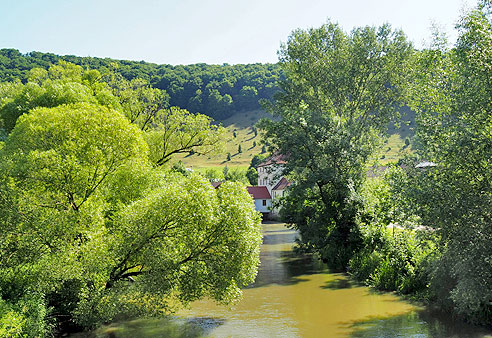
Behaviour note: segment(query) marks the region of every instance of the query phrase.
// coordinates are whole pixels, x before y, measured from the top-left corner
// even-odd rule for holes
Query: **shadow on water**
[[[438,338],[476,338],[491,337],[492,331],[487,331],[486,329],[469,325],[460,321],[456,321],[450,318],[449,314],[428,310],[422,310],[400,315],[388,317],[372,317],[364,320],[342,324],[353,331],[350,337],[357,338],[363,338],[376,337],[380,338],[401,337]]]
[[[72,338],[135,338],[139,337],[154,338],[160,337],[177,338],[193,338],[206,337],[216,328],[224,324],[225,320],[220,318],[206,317],[195,317],[184,319],[171,318],[151,319],[140,319],[119,323],[114,323],[110,325],[104,326],[92,332],[76,334],[69,336]]]
[[[335,278],[324,283],[326,284],[320,287],[323,289],[335,290],[344,289],[349,289],[355,286],[356,286],[356,284],[348,279],[345,275],[341,274],[334,274],[332,275],[340,276],[340,278]]]
[[[263,232],[264,234],[275,233],[291,233],[295,234],[295,230],[288,228],[284,228],[286,229],[280,229],[268,230],[264,230]]]
[[[281,285],[293,285],[307,280],[301,276],[317,274],[327,272],[325,264],[312,255],[306,254],[299,254],[291,251],[265,251],[261,253],[261,262],[257,277],[254,283],[247,288],[265,287],[272,284]]]
[[[269,234],[265,234],[263,237],[263,244],[265,245],[269,245],[283,243],[289,243],[295,236],[290,232],[280,233],[276,231]]]

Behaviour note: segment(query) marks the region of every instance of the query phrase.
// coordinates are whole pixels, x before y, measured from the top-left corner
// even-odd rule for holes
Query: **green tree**
[[[239,182],[243,184],[248,184],[249,182],[248,180],[246,171],[240,168],[228,168],[226,165],[223,170],[224,180],[229,181],[235,182]]]
[[[287,78],[280,85],[282,89],[273,105],[268,106],[275,118],[271,120],[263,120],[260,125],[272,150],[287,156],[288,162],[284,168],[284,174],[292,175],[295,184],[291,189],[282,209],[284,219],[300,230],[304,244],[318,250],[323,258],[334,268],[343,269],[362,241],[356,223],[357,212],[360,202],[356,195],[364,178],[365,167],[389,121],[397,115],[395,107],[403,98],[406,80],[405,65],[413,49],[401,31],[392,31],[389,26],[356,28],[348,35],[336,24],[329,23],[315,29],[294,31],[279,52],[280,64]]]
[[[256,186],[258,183],[258,173],[256,168],[249,167],[246,173],[246,176],[248,180],[250,185]]]
[[[153,163],[159,166],[166,163],[176,154],[193,152],[197,154],[205,154],[213,152],[221,152],[223,149],[223,143],[225,133],[225,129],[221,126],[212,124],[212,119],[207,116],[200,114],[194,114],[177,107],[172,107],[168,109],[161,110],[154,120],[154,127],[147,132],[145,136],[150,148],[150,158]]]
[[[179,173],[153,167],[148,161],[148,146],[141,131],[119,112],[99,105],[79,103],[49,108],[37,108],[21,117],[0,152],[0,292],[2,303],[1,321],[16,324],[15,329],[25,335],[44,336],[50,328],[48,318],[67,319],[81,327],[90,328],[124,315],[163,314],[175,306],[206,296],[225,303],[237,298],[241,288],[253,281],[257,270],[261,237],[258,214],[249,195],[241,184],[225,183],[216,191],[205,178],[195,175],[186,177]],[[13,315],[23,321],[12,322]]]
[[[243,86],[240,91],[239,94],[238,98],[238,102],[237,104],[242,107],[247,107],[250,109],[254,109],[259,107],[258,100],[258,92],[256,88],[251,86]]]
[[[260,163],[264,161],[268,156],[265,154],[256,154],[258,155],[254,155],[250,162],[250,168],[254,168],[256,169]]]
[[[67,62],[61,61],[58,64],[50,66],[48,70],[37,68],[32,69],[29,74],[28,81],[25,85],[18,84],[8,85],[4,85],[0,90],[9,92],[2,99],[0,103],[0,118],[2,121],[2,126],[8,133],[12,130],[19,116],[27,113],[32,109],[38,107],[55,107],[64,104],[83,102],[118,107],[118,99],[113,96],[109,88],[105,84],[94,80],[98,78],[97,71],[84,71],[82,67]]]
[[[434,272],[434,279],[431,285],[438,300],[452,307],[473,322],[490,323],[492,316],[491,298],[492,288],[492,275],[490,267],[492,239],[490,210],[492,170],[490,159],[492,155],[491,116],[492,96],[490,90],[490,80],[492,76],[492,21],[490,11],[490,1],[482,1],[477,9],[465,14],[459,22],[459,35],[455,48],[448,50],[443,43],[435,43],[434,48],[422,52],[417,61],[419,75],[414,84],[414,107],[417,111],[417,138],[421,146],[421,156],[436,163],[436,167],[427,169],[413,181],[418,189],[413,195],[424,225],[435,228],[441,236],[440,244],[444,252]]]
[[[267,158],[267,154],[257,154],[251,159],[249,167],[247,173],[246,171],[246,176],[248,179],[250,184],[256,186],[258,183],[258,173],[257,169],[258,165],[262,162]]]
[[[119,74],[113,71],[104,75],[103,79],[107,82],[112,89],[115,96],[119,98],[122,110],[131,122],[137,124],[141,130],[147,130],[151,128],[157,115],[160,110],[168,107],[169,97],[165,91],[156,88],[152,88],[146,80],[136,78],[129,81]]]

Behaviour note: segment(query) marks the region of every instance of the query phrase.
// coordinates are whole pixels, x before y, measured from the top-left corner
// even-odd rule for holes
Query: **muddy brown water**
[[[366,287],[354,284],[344,274],[330,273],[324,264],[311,256],[296,254],[293,249],[297,233],[280,223],[263,224],[264,237],[261,252],[261,263],[255,283],[243,291],[243,299],[233,306],[220,306],[209,300],[204,300],[193,303],[190,308],[182,311],[172,320],[138,320],[116,324],[100,329],[91,336],[104,337],[317,337],[416,337],[420,338],[463,337],[477,338],[492,337],[492,333],[485,330],[454,321],[445,314],[437,313],[407,302],[393,294],[376,292]]]

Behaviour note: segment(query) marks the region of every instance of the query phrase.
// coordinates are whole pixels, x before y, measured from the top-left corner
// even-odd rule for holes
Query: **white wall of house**
[[[254,199],[255,206],[256,210],[261,212],[264,213],[269,213],[272,205],[271,199]]]
[[[272,194],[271,192],[272,198],[273,200],[278,199],[284,196],[284,194],[285,190],[283,189],[281,190],[272,190]]]
[[[285,190],[272,190],[271,194],[272,196],[272,201],[279,199],[284,196]],[[273,213],[271,214],[278,215],[279,213],[279,209],[277,208],[272,208],[271,212]]]
[[[274,164],[270,164],[272,165],[262,166],[258,167],[258,186],[266,186],[271,195],[272,193],[272,189],[280,180],[282,178],[281,173],[283,169],[283,166]]]

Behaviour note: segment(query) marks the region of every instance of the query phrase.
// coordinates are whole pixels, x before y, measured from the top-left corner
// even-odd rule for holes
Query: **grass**
[[[381,165],[386,165],[390,163],[396,163],[400,159],[404,157],[405,155],[413,152],[412,145],[412,141],[414,133],[415,121],[415,114],[406,107],[402,109],[402,115],[401,119],[403,122],[398,126],[391,124],[388,131],[389,135],[389,138],[381,148],[377,155],[378,161]],[[408,137],[410,145],[406,147],[405,141]]]
[[[218,155],[180,155],[175,157],[173,161],[181,160],[185,166],[201,172],[215,168],[220,171],[226,166],[230,168],[247,168],[253,156],[261,153],[262,147],[260,135],[255,136],[252,127],[259,119],[270,116],[262,110],[255,110],[238,113],[227,119],[217,122],[222,124],[227,130],[225,144],[225,152]],[[389,131],[390,136],[380,149],[376,157],[377,161],[380,165],[385,165],[396,162],[406,154],[412,152],[411,146],[405,146],[405,139],[408,138],[411,142],[414,132],[413,128],[415,124],[413,113],[405,110],[401,120],[409,122],[403,123],[398,128],[394,126],[390,126]],[[241,145],[242,153],[237,152],[239,145]],[[227,153],[230,153],[231,161],[227,160]]]
[[[261,153],[262,147],[260,135],[255,136],[252,127],[260,118],[268,117],[268,114],[260,110],[240,112],[225,120],[219,122],[227,129],[225,149],[225,153],[214,156],[212,155],[183,155],[177,156],[172,160],[176,161],[181,160],[185,166],[198,171],[204,171],[211,168],[223,167],[227,166],[237,168],[247,168],[253,156]],[[229,152],[231,156],[231,160],[227,162],[227,155]],[[240,154],[238,151],[239,144],[243,150]],[[236,132],[236,137],[233,136]]]
[[[405,146],[405,142],[400,134],[392,134],[384,144],[381,148],[377,155],[378,157],[378,162],[383,165],[386,165],[390,163],[396,163],[399,159],[403,158],[405,154],[408,154],[412,152],[411,146]]]

